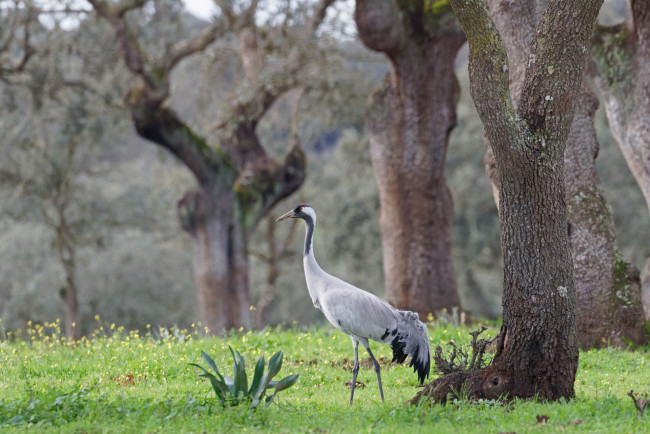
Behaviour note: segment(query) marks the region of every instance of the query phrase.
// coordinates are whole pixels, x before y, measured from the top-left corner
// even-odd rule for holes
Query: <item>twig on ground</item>
[[[633,400],[634,404],[638,411],[637,417],[640,422],[646,406],[650,404],[650,400],[647,393],[643,394],[643,397],[639,396],[637,399],[632,389],[628,394]]]

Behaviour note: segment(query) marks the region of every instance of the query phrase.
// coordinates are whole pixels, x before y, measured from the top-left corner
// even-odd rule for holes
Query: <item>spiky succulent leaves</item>
[[[253,377],[249,391],[249,395],[251,395],[254,399],[259,397],[258,393],[259,393],[258,389],[260,388],[260,385],[264,376],[265,362],[264,354],[258,360],[256,364]]]
[[[249,399],[251,408],[256,408],[263,399],[268,406],[276,394],[292,386],[298,378],[298,374],[291,375],[279,381],[271,380],[278,374],[282,367],[283,355],[282,351],[278,351],[269,360],[268,369],[265,373],[265,359],[263,354],[257,361],[249,389],[244,357],[238,352],[229,347],[233,358],[233,377],[221,374],[212,358],[202,351],[202,356],[214,373],[197,364],[189,363],[202,371],[201,376],[209,379],[219,402],[223,405],[227,403],[234,405]],[[275,388],[274,393],[264,399],[265,391],[269,388]]]
[[[227,398],[229,389],[224,382],[224,380],[217,368],[216,365],[210,356],[205,353],[202,353],[204,358],[208,363],[208,365],[216,372],[216,376],[201,366],[194,363],[189,364],[203,371],[203,373],[199,374],[202,377],[209,379],[216,396],[220,404],[224,405]]]
[[[245,362],[244,358],[238,351],[234,352],[230,345],[229,348],[233,358],[233,371],[234,377],[233,379],[234,395],[238,400],[241,394],[244,398],[248,396],[248,385],[247,376],[245,368]]]
[[[215,372],[217,378],[222,382],[224,382],[223,376],[221,374],[214,360],[206,353],[202,351],[201,353],[203,358],[211,369]]]
[[[277,382],[275,388],[274,393],[266,397],[266,402],[265,407],[267,407],[272,401],[275,396],[281,391],[287,389],[295,384],[298,378],[299,374],[293,374],[288,376]]]
[[[295,384],[298,378],[299,374],[293,374],[284,378],[277,383],[274,394],[276,394],[280,392],[289,388]]]
[[[271,381],[274,376],[278,374],[282,366],[283,358],[283,354],[281,349],[270,358],[269,363],[267,376],[264,388],[265,390],[269,386],[269,382]]]

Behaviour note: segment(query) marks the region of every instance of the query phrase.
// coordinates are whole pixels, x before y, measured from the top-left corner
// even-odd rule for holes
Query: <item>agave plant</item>
[[[266,372],[264,354],[259,358],[256,364],[252,380],[249,387],[245,366],[245,358],[238,352],[229,347],[233,360],[233,377],[222,375],[213,359],[206,353],[202,351],[202,355],[212,372],[197,364],[191,363],[189,364],[203,371],[200,376],[209,379],[219,402],[223,405],[236,405],[243,402],[250,402],[250,408],[256,408],[263,400],[267,407],[280,391],[290,388],[297,380],[298,374],[290,375],[278,381],[271,380],[277,375],[281,368],[283,359],[283,354],[281,350],[277,352],[270,358]],[[273,393],[266,396],[266,390],[274,388]]]

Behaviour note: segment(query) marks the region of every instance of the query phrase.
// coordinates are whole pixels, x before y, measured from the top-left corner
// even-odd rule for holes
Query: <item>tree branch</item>
[[[303,30],[301,39],[304,40],[308,39],[314,36],[316,32],[324,20],[326,16],[327,10],[336,0],[320,0],[314,7],[314,11],[311,16]]]
[[[472,96],[478,111],[482,119],[492,119],[493,129],[508,125],[516,121],[516,114],[512,101],[509,89],[509,66],[505,47],[497,30],[487,11],[483,0],[450,0],[451,5],[461,26],[467,37],[470,48],[469,59],[470,83]]]
[[[162,146],[178,157],[194,174],[201,186],[212,182],[218,174],[214,169],[227,170],[230,177],[234,179],[236,170],[223,150],[217,147],[211,146],[180,119],[176,113],[163,105],[169,94],[169,77],[173,68],[182,59],[203,50],[216,39],[225,28],[221,25],[221,21],[216,21],[195,36],[179,42],[174,45],[165,57],[157,61],[150,60],[145,56],[137,39],[128,27],[124,16],[126,12],[141,7],[147,0],[122,0],[117,3],[109,3],[104,0],[89,0],[99,15],[106,19],[113,28],[116,40],[122,49],[122,55],[130,71],[141,79],[141,83],[132,87],[126,100],[134,120],[136,129],[141,136]]]
[[[309,42],[314,36],[326,16],[327,8],[336,0],[320,0],[314,7],[314,11],[303,28],[299,39],[290,52],[286,66],[271,76],[267,82],[257,84],[252,97],[238,103],[235,111],[234,116],[242,116],[255,123],[259,121],[278,98],[286,92],[296,86],[298,82],[298,74],[304,65],[305,57],[309,51]]]
[[[571,2],[560,0],[551,0],[542,16],[532,43],[519,111],[521,116],[534,131],[552,131],[557,137],[567,135],[572,121],[575,101],[575,90],[580,88],[586,55],[596,19],[603,0],[578,0]]]
[[[215,20],[194,37],[183,40],[175,44],[164,58],[160,61],[160,69],[168,74],[178,62],[187,57],[204,50],[211,44],[221,35],[225,33],[227,29],[221,20]]]

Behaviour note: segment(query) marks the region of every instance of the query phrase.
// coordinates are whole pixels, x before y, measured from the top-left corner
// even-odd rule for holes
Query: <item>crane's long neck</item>
[[[313,235],[315,227],[315,221],[310,217],[304,218],[306,226],[306,233],[304,247],[304,255],[305,257],[309,256],[313,257]]]
[[[310,296],[317,307],[319,306],[318,299],[320,294],[324,289],[322,283],[326,274],[320,267],[315,259],[313,247],[313,237],[315,226],[315,220],[309,216],[304,219],[306,226],[306,231],[303,261],[306,281]]]

